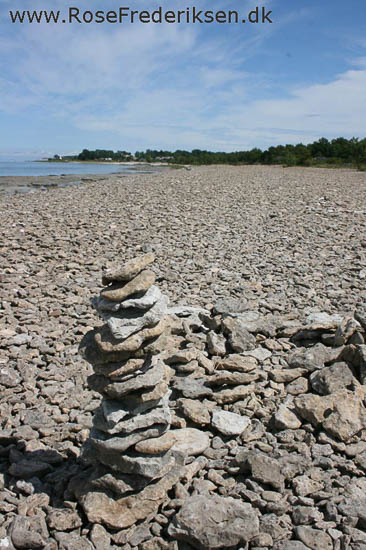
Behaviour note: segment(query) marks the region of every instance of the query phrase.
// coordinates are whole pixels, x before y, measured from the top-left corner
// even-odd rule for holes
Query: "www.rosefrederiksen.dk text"
[[[57,10],[10,10],[9,15],[11,23],[32,24],[48,23],[53,24],[94,24],[151,23],[200,24],[218,23],[225,24],[241,24],[246,23],[257,24],[272,23],[272,11],[259,6],[244,15],[240,15],[237,10],[201,10],[193,6],[178,10],[168,10],[160,6],[154,10],[137,10],[126,7],[121,7],[117,10],[101,11],[81,10],[76,7],[69,7],[65,11]]]

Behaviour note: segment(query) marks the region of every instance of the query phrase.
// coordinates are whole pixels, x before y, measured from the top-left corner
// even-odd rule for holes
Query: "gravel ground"
[[[154,251],[156,259],[153,266],[160,289],[171,298],[171,303],[210,308],[221,298],[238,298],[262,314],[281,314],[302,321],[312,312],[350,314],[366,300],[366,174],[354,171],[269,167],[219,167],[213,166],[103,179],[65,188],[55,188],[30,194],[1,197],[1,250],[2,264],[0,296],[1,313],[0,332],[0,548],[46,548],[50,550],[97,549],[142,547],[114,534],[110,545],[110,535],[103,527],[90,525],[67,490],[68,480],[83,467],[77,462],[82,443],[87,439],[93,412],[101,397],[86,388],[85,381],[92,369],[78,354],[78,343],[88,330],[101,324],[89,302],[101,289],[101,271],[104,266],[131,258],[142,252]],[[272,548],[265,536],[256,546]],[[314,548],[305,544],[288,549]],[[46,545],[36,540],[36,535],[47,541]],[[24,517],[38,524],[24,524]],[[23,545],[30,532],[34,538]]]

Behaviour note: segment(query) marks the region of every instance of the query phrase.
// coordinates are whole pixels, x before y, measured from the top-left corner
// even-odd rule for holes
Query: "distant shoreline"
[[[60,163],[71,164],[73,163],[92,164],[121,165],[126,166],[149,166],[147,167],[156,166],[171,166],[171,163],[163,162],[155,162],[151,163],[144,161],[112,161],[90,160],[74,160],[52,159],[40,159],[32,162],[53,163]]]

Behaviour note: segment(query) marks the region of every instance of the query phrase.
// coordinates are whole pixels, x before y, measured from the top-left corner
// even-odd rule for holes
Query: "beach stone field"
[[[0,352],[0,550],[29,549],[62,550],[349,550],[366,549],[366,173],[349,170],[247,166],[208,166],[165,170],[161,173],[91,178],[74,185],[33,187],[33,193],[1,193]]]

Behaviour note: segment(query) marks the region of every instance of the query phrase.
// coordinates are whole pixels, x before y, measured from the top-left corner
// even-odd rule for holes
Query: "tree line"
[[[272,146],[265,150],[254,148],[248,151],[226,152],[215,152],[197,149],[191,151],[181,150],[172,151],[147,149],[146,151],[137,151],[134,155],[125,151],[98,150],[92,151],[85,149],[75,158],[82,161],[87,160],[141,161],[150,162],[165,162],[173,164],[203,165],[216,164],[281,164],[287,166],[351,166],[366,170],[366,139],[353,138],[349,139],[340,137],[330,141],[324,137],[308,145],[300,143],[296,145],[284,145]]]

